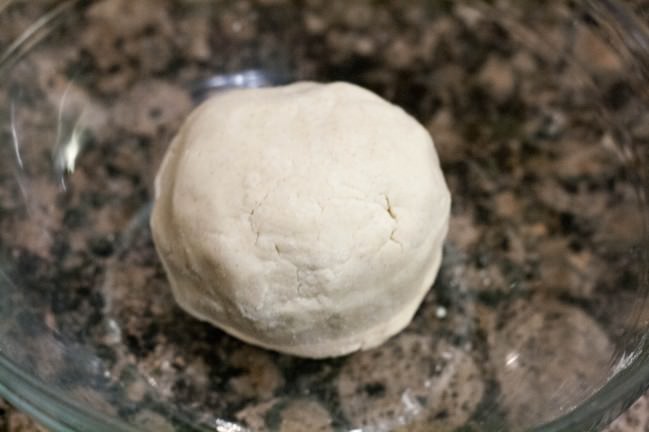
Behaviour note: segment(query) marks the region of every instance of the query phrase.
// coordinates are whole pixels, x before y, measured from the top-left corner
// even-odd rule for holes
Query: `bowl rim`
[[[39,378],[29,374],[8,358],[0,351],[0,396],[20,410],[31,416],[39,423],[54,431],[80,431],[90,430],[98,432],[138,432],[138,430],[117,418],[109,416],[66,396],[64,392],[49,386]]]

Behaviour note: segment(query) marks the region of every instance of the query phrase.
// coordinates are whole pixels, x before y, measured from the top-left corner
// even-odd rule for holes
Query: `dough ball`
[[[275,88],[232,90],[209,99],[190,115],[170,146],[156,178],[156,198],[151,221],[153,237],[178,303],[188,312],[249,343],[295,355],[318,358],[341,355],[378,345],[407,326],[438,272],[449,219],[450,197],[430,135],[413,117],[369,91],[348,83],[321,84],[305,82]]]

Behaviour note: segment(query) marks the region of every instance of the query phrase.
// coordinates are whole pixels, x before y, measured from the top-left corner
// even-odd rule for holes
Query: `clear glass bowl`
[[[14,1],[0,3],[0,394],[56,431],[322,430],[481,431],[518,430],[559,431],[598,430],[629,406],[649,385],[646,221],[649,35],[642,4],[609,0],[539,2],[511,1],[242,1]],[[433,134],[453,197],[452,222],[441,273],[410,326],[379,349],[321,361],[298,359],[248,346],[183,313],[174,303],[147,226],[152,180],[164,150],[184,116],[211,91],[226,85],[258,85],[295,80],[349,80],[374,90],[416,116]]]

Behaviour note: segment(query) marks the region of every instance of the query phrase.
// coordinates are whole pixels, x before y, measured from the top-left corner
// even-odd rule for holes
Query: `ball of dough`
[[[249,343],[295,355],[318,358],[341,355],[378,345],[407,326],[438,272],[449,219],[450,197],[431,137],[419,123],[402,110],[369,91],[348,83],[321,84],[305,82],[275,88],[232,90],[208,99],[189,116],[170,146],[156,178],[156,198],[151,221],[153,237],[178,303],[188,312]]]

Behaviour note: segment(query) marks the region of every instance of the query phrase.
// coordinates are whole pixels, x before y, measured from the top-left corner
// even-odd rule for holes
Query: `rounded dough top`
[[[450,198],[429,133],[408,114],[369,91],[348,83],[321,84],[305,82],[281,87],[227,91],[208,100],[191,113],[168,150],[156,180],[156,199],[151,222],[155,243],[170,280],[176,300],[187,311],[250,343],[311,358],[338,355],[377,345],[406,326],[437,274],[448,224]]]

